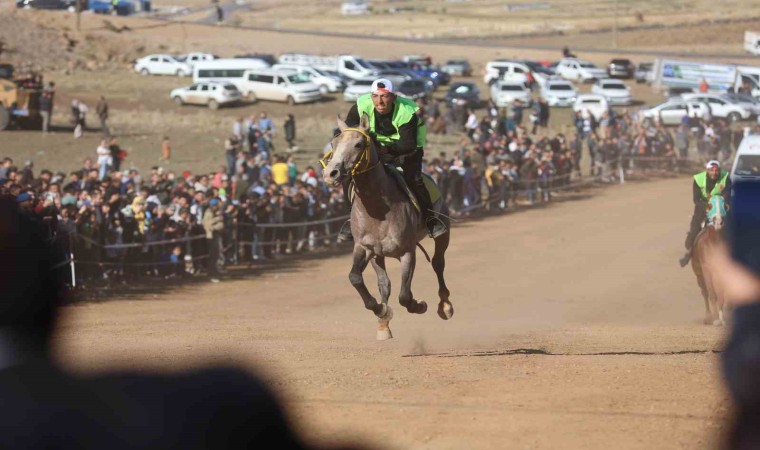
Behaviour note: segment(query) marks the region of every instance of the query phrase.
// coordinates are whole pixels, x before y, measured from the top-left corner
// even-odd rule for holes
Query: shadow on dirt
[[[581,353],[553,353],[545,349],[523,348],[495,351],[483,351],[460,353],[441,353],[419,354],[409,354],[401,356],[406,358],[419,357],[430,357],[449,358],[472,357],[502,356],[523,355],[556,356],[672,356],[692,354],[716,354],[721,352],[717,350],[684,350],[660,352],[625,351],[609,352]]]

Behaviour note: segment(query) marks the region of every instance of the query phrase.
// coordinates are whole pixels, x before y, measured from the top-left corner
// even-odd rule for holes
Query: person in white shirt
[[[479,126],[479,122],[473,110],[469,110],[467,119],[465,124],[465,128],[468,136],[470,140],[474,142],[474,135],[477,130]]]
[[[96,151],[97,155],[97,159],[99,170],[99,179],[102,181],[106,176],[109,167],[113,165],[112,155],[109,147],[106,140],[102,139]]]

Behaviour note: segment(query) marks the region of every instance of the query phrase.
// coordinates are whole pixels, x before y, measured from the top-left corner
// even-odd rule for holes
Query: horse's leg
[[[355,245],[353,253],[353,263],[352,268],[349,274],[349,279],[351,283],[359,293],[364,303],[366,309],[373,311],[375,315],[381,318],[386,317],[390,309],[387,305],[381,303],[377,303],[376,299],[370,294],[364,282],[362,274],[369,262],[370,257],[364,249],[359,245]]]
[[[703,271],[701,265],[697,261],[699,255],[695,254],[692,259],[692,268],[696,276],[698,285],[701,291],[705,305],[705,316],[703,322],[704,324],[708,325],[712,324],[713,320],[713,314],[710,305],[709,293],[704,277]]]
[[[384,257],[378,257],[371,259],[371,263],[377,274],[378,280],[378,286],[381,296],[381,303],[387,307],[389,312],[386,317],[378,318],[378,323],[377,340],[384,340],[392,338],[392,334],[389,328],[389,322],[392,317],[392,313],[388,305],[388,301],[391,291],[391,283],[386,270]]]
[[[438,306],[438,314],[442,319],[447,320],[453,316],[454,311],[453,306],[449,300],[450,293],[446,286],[444,278],[445,258],[445,253],[449,244],[450,238],[450,231],[434,239],[435,245],[435,252],[431,262],[438,279],[439,289],[438,294],[440,300]]]
[[[400,304],[406,308],[409,313],[424,314],[427,310],[427,304],[423,301],[418,301],[413,298],[411,287],[414,272],[416,263],[416,247],[411,252],[407,252],[401,257],[402,273],[402,284],[400,289],[399,300]]]

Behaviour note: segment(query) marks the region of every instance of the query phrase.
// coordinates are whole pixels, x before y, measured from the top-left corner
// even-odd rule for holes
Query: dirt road
[[[72,370],[88,372],[118,367],[176,370],[211,362],[234,361],[249,367],[265,367],[270,380],[281,390],[297,423],[323,442],[357,438],[384,448],[413,449],[610,449],[704,449],[713,447],[728,415],[728,399],[721,385],[717,358],[725,330],[700,324],[703,304],[690,271],[676,265],[690,213],[690,184],[685,178],[614,187],[531,211],[456,227],[446,269],[456,313],[450,322],[441,321],[432,308],[425,316],[410,316],[391,299],[397,315],[391,324],[396,339],[386,342],[375,342],[375,319],[363,307],[347,279],[349,256],[305,263],[241,280],[181,290],[153,298],[136,298],[66,307],[64,323],[56,340],[58,358]],[[432,269],[420,264],[414,286],[417,297],[434,303],[435,281]],[[398,291],[398,264],[389,264],[395,295]],[[369,284],[374,287],[374,273],[369,273]]]

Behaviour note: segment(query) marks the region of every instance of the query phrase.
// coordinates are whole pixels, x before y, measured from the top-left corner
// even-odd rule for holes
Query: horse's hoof
[[[391,331],[388,327],[383,328],[385,329],[378,329],[376,337],[377,340],[380,341],[388,340],[393,338]]]
[[[723,326],[724,324],[721,320],[717,319],[712,322],[712,325],[717,326]]]
[[[448,301],[440,302],[438,306],[438,314],[443,320],[447,320],[453,317],[454,312],[453,305]]]
[[[388,305],[384,303],[382,304],[381,305],[381,309],[379,313],[376,313],[377,318],[378,316],[379,321],[384,321],[388,322],[389,321],[393,318],[393,312],[392,308]]]
[[[427,310],[427,303],[424,301],[413,301],[408,304],[406,308],[409,313],[418,314],[424,314]]]

